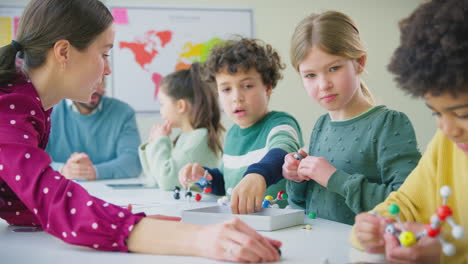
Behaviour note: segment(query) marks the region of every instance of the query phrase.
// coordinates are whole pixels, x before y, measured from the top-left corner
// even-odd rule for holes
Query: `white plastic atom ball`
[[[390,223],[389,225],[388,223],[385,229],[385,232],[388,233],[394,234],[396,233],[396,229],[394,225]]]
[[[463,227],[457,225],[452,228],[452,235],[454,238],[459,239],[463,238],[464,234],[464,230]]]
[[[451,188],[449,186],[445,185],[446,186],[441,187],[440,191],[440,195],[443,197],[449,197],[451,193]]]
[[[292,206],[290,205],[288,205],[284,208],[287,209],[292,209]]]
[[[451,256],[455,255],[456,251],[456,250],[453,244],[447,243],[444,245],[443,246],[443,253],[447,256]]]
[[[437,215],[432,215],[430,220],[432,224],[433,223],[437,225],[440,224],[440,220]]]
[[[279,208],[279,205],[278,204],[274,204],[270,207],[275,208]]]
[[[226,191],[227,194],[231,195],[233,190],[233,188],[228,188]]]

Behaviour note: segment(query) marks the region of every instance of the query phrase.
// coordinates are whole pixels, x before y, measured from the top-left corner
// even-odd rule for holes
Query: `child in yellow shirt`
[[[364,213],[357,216],[351,239],[354,245],[371,253],[385,253],[387,260],[393,263],[468,263],[468,236],[458,240],[453,239],[450,233],[450,225],[446,224],[442,226],[445,241],[455,244],[456,254],[450,257],[441,254],[441,245],[437,239],[424,236],[413,247],[401,247],[394,236],[385,232],[387,209],[390,204],[397,204],[400,208],[400,218],[405,222],[417,222],[422,224],[412,223],[406,227],[416,233],[424,228],[423,223],[429,223],[431,217],[442,203],[442,198],[439,193],[440,187],[447,185],[453,190],[447,204],[453,211],[452,219],[466,230],[468,229],[468,196],[466,190],[468,183],[468,40],[468,23],[464,20],[468,15],[468,2],[464,0],[435,0],[423,4],[408,18],[400,23],[402,36],[400,46],[395,52],[388,69],[397,76],[396,80],[402,89],[414,96],[423,97],[426,104],[436,118],[439,129],[419,163],[398,191],[394,192],[382,203],[374,209],[380,216]]]

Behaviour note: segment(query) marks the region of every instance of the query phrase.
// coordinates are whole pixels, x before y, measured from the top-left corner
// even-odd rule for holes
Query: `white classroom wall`
[[[287,111],[297,118],[301,126],[306,146],[308,146],[310,133],[314,123],[324,111],[312,102],[305,92],[298,75],[292,68],[289,62],[289,54],[290,38],[295,26],[302,18],[311,13],[329,10],[338,10],[351,16],[357,23],[363,40],[368,50],[367,72],[364,76],[364,80],[373,94],[378,104],[384,104],[391,108],[404,112],[409,116],[414,125],[421,150],[425,150],[427,144],[435,132],[436,126],[430,112],[425,106],[421,99],[412,99],[397,88],[392,76],[386,69],[394,49],[399,45],[399,36],[398,21],[407,16],[420,4],[422,0],[305,0],[235,0],[106,0],[105,3],[111,6],[156,6],[160,5],[169,6],[184,6],[252,8],[254,12],[255,32],[256,37],[270,44],[278,50],[287,66],[283,78],[275,89],[271,99],[270,110]],[[159,115],[138,114],[137,120],[142,138],[146,139],[153,123],[162,121]],[[0,4],[26,5],[28,0],[0,0]],[[225,116],[223,121],[227,128],[232,124]]]

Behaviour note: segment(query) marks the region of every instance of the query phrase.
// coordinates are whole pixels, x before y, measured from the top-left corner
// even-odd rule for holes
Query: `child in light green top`
[[[220,122],[220,111],[215,90],[208,84],[202,81],[200,77],[199,65],[195,62],[189,70],[180,70],[164,78],[159,95],[161,115],[165,124],[153,126],[148,142],[143,144],[139,148],[139,154],[145,176],[145,183],[149,186],[158,186],[162,189],[170,190],[179,185],[177,173],[185,164],[195,162],[210,167],[216,167],[222,150],[220,135],[224,129]],[[182,132],[173,144],[170,138],[171,128],[180,128]]]

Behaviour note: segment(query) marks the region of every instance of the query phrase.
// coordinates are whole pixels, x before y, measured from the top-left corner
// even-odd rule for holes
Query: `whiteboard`
[[[189,67],[191,63],[204,60],[213,44],[237,36],[254,37],[253,9],[247,9],[172,7],[128,7],[116,6],[110,8],[114,16],[115,22],[115,40],[111,58],[112,77],[112,96],[131,105],[137,113],[153,113],[159,111],[159,104],[157,98],[160,82],[162,78],[177,69]]]
[[[16,6],[8,6],[0,5],[0,47],[10,44],[11,40],[15,39],[19,23],[24,7]]]

